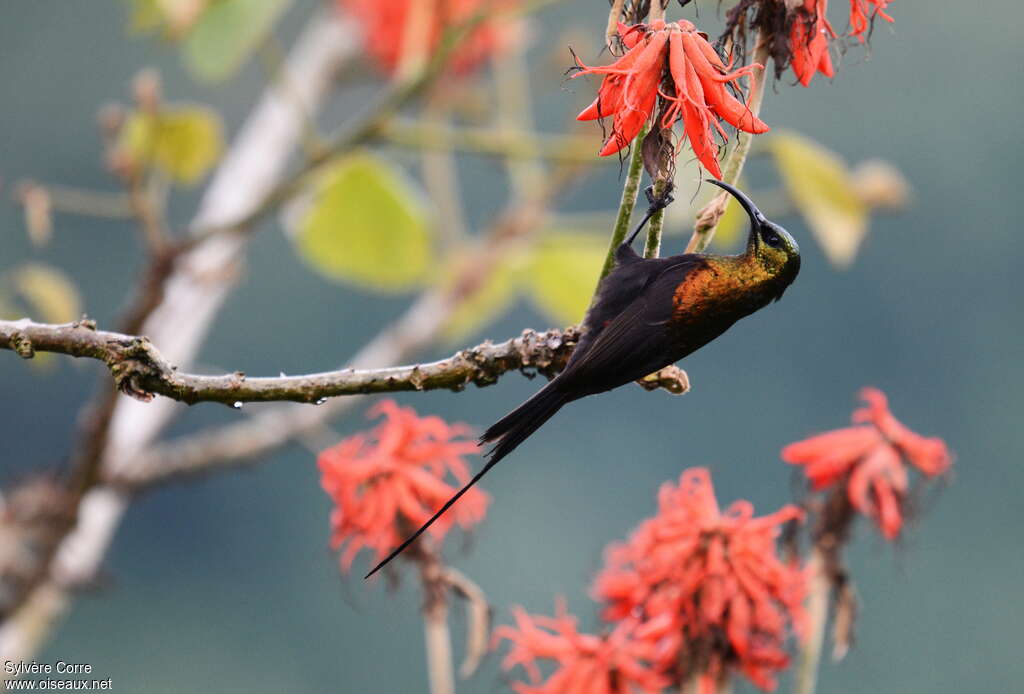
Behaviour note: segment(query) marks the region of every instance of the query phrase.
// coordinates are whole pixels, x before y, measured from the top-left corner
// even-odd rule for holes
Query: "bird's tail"
[[[553,381],[488,429],[481,437],[481,443],[496,442],[495,446],[488,452],[488,465],[493,465],[509,454],[549,419],[564,405],[572,399],[565,392],[557,381]]]
[[[472,487],[498,462],[512,451],[558,411],[561,407],[572,399],[553,381],[517,408],[487,430],[480,439],[481,443],[497,440],[497,444],[486,454],[488,459],[484,467],[457,492],[426,522],[373,568],[364,578],[368,578],[381,569],[417,539],[460,498]]]

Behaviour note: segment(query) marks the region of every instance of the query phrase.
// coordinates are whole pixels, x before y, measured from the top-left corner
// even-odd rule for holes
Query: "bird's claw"
[[[653,184],[645,189],[645,196],[649,204],[649,208],[652,212],[666,208],[670,204],[674,201],[674,197],[672,196],[673,184],[668,182],[665,189],[662,193],[660,197],[656,195]]]

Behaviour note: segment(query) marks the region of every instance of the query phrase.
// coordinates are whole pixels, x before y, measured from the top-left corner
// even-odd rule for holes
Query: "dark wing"
[[[685,255],[665,260],[671,260],[618,315],[611,319],[579,355],[569,363],[559,379],[591,393],[602,392],[645,376],[678,360],[679,344],[669,323],[674,309],[673,294],[689,273],[703,266],[705,261],[697,255]]]
[[[568,364],[579,360],[606,327],[641,295],[645,288],[662,272],[671,264],[667,259],[643,259],[624,243],[617,251],[615,268],[599,283],[594,299],[581,325],[581,336]]]

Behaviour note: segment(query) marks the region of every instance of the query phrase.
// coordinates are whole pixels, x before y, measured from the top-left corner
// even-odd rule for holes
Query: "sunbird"
[[[410,545],[480,479],[567,403],[633,382],[682,359],[717,338],[739,320],[780,299],[800,270],[799,244],[782,226],[768,220],[745,194],[723,181],[706,179],[734,196],[751,219],[745,251],[737,255],[690,253],[661,258],[641,258],[631,244],[653,214],[671,202],[670,194],[657,199],[648,191],[649,207],[646,215],[630,236],[616,250],[614,268],[600,283],[581,326],[579,341],[563,371],[524,403],[486,430],[480,440],[481,444],[494,442],[483,468],[414,533],[365,576],[370,577]]]

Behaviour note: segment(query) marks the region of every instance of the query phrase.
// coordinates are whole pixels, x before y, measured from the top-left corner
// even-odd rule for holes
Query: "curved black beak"
[[[733,186],[720,180],[708,178],[704,180],[721,188],[728,192],[738,200],[749,216],[753,225],[756,226],[766,223],[767,220],[750,198]]]

